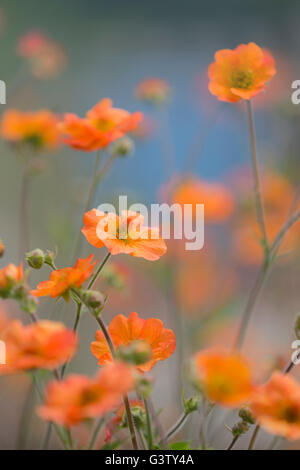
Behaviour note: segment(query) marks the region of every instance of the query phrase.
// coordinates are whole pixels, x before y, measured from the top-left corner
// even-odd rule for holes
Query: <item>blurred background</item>
[[[137,0],[90,1],[76,0],[28,1],[7,0],[0,3],[1,78],[7,85],[7,105],[1,105],[0,113],[10,108],[26,110],[49,109],[56,113],[72,112],[81,116],[104,96],[112,98],[116,107],[145,113],[144,124],[135,140],[135,152],[131,157],[116,159],[97,191],[94,204],[116,201],[119,194],[127,194],[130,202],[153,203],[159,201],[186,202],[186,198],[218,209],[208,212],[205,228],[205,247],[199,252],[186,253],[179,244],[169,243],[168,258],[153,264],[122,256],[113,259],[98,287],[109,294],[104,320],[109,321],[115,314],[136,311],[144,318],[151,316],[161,318],[167,327],[176,329],[177,353],[150,373],[155,380],[153,400],[167,429],[180,414],[182,386],[178,377],[182,376],[186,395],[192,393],[186,378],[185,363],[193,352],[207,346],[231,346],[243,308],[262,258],[261,248],[256,240],[247,120],[244,107],[220,102],[207,91],[207,68],[217,50],[252,41],[271,51],[276,60],[277,74],[264,94],[254,100],[257,135],[270,234],[272,238],[284,222],[291,208],[298,205],[299,175],[299,109],[290,101],[292,81],[300,78],[299,53],[300,4],[297,0],[227,1],[170,0],[141,2]],[[63,147],[53,154],[44,156],[42,172],[34,178],[30,193],[30,248],[58,248],[57,264],[62,267],[68,265],[74,241],[81,225],[82,212],[95,155]],[[243,351],[254,365],[258,382],[275,367],[289,361],[294,317],[299,312],[300,290],[299,262],[300,228],[297,223],[283,244],[281,257],[272,272],[256,310]],[[22,447],[35,448],[46,426],[32,412],[24,418],[24,405],[28,399],[29,382],[24,375],[0,379],[0,417],[0,449],[10,449],[21,443]],[[18,224],[20,181],[20,168],[14,153],[5,142],[0,142],[0,236],[7,248],[1,266],[18,260]],[[49,67],[36,72],[18,52],[19,40],[29,32],[40,32],[56,43]],[[139,81],[155,76],[166,81],[171,89],[170,98],[164,106],[150,106],[137,99],[134,91]],[[94,336],[95,328],[93,321],[84,317],[80,327],[81,341],[80,350],[70,369],[91,374],[98,368],[89,351],[89,345]],[[210,446],[224,448],[231,439],[223,425],[236,423],[236,414],[221,411],[215,415],[207,441]],[[43,300],[40,309],[40,316],[64,320],[69,325],[73,325],[74,307]],[[185,428],[185,434],[198,445],[200,416],[196,415]],[[45,267],[43,272],[33,273],[29,279],[32,286],[49,275]],[[197,183],[206,181],[214,190],[212,195],[202,195]],[[7,302],[0,307],[26,320],[13,303]],[[272,437],[262,433],[257,445],[265,448]],[[20,418],[31,422],[24,434],[19,436]],[[87,254],[93,251],[84,241],[83,252]],[[105,254],[97,252],[98,260]]]

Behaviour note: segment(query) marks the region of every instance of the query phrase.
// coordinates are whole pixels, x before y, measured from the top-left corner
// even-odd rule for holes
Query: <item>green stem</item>
[[[30,182],[30,178],[27,173],[26,168],[22,168],[22,176],[20,196],[20,202],[19,225],[19,262],[23,262],[22,261],[26,252],[29,248],[29,196]]]
[[[177,432],[182,428],[188,416],[188,414],[187,413],[183,413],[183,414],[173,426],[167,433],[166,437],[168,441],[176,432]]]
[[[258,223],[259,223],[262,235],[262,240],[264,248],[266,253],[268,252],[268,243],[266,227],[264,208],[263,199],[260,180],[260,176],[258,162],[256,146],[255,130],[254,125],[253,113],[251,100],[246,100],[248,118],[249,122],[249,130],[251,142],[252,154],[252,162],[254,178],[254,184],[256,205],[257,217]]]
[[[248,450],[253,450],[254,445],[259,431],[260,430],[260,426],[258,425],[257,424],[252,435],[249,445]]]
[[[103,418],[100,418],[95,428],[91,437],[91,439],[88,446],[88,450],[92,450],[94,446],[98,435],[100,431],[102,426],[104,423],[105,422]]]
[[[232,440],[230,444],[227,448],[226,450],[232,450],[233,447],[237,441],[239,437],[239,435],[236,435]]]
[[[101,153],[99,149],[96,154],[95,162],[91,179],[86,203],[84,207],[84,213],[87,212],[93,199],[94,194],[96,190],[98,181],[98,171],[101,157]],[[75,256],[79,256],[81,247],[81,242],[82,238],[81,236],[81,232],[79,231],[74,247],[74,253],[73,251],[72,262],[75,258]]]
[[[145,408],[146,414],[147,430],[147,434],[148,446],[149,450],[152,450],[153,448],[153,439],[152,426],[150,414],[147,400],[144,398],[143,400]]]
[[[138,450],[138,446],[136,436],[133,418],[131,412],[129,400],[127,395],[124,395],[123,399],[127,416],[128,423],[131,437],[132,445],[134,450]],[[116,354],[115,349],[109,334],[105,325],[101,317],[97,316],[98,317],[95,317],[103,333],[109,347],[112,357],[115,358]]]

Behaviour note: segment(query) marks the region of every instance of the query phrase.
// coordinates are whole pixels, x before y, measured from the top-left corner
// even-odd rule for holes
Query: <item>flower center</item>
[[[114,128],[115,124],[111,119],[98,119],[96,122],[96,127],[101,131],[105,132],[109,131]]]
[[[231,81],[232,87],[233,88],[248,89],[253,83],[254,79],[252,70],[245,70],[247,71],[241,70],[239,70],[232,73]]]
[[[36,149],[40,149],[43,145],[43,139],[40,135],[36,134],[28,134],[30,135],[26,136],[25,141],[34,148]]]
[[[283,419],[289,423],[295,423],[299,421],[299,417],[300,418],[298,409],[292,405],[287,405],[282,411],[281,415],[282,419]]]

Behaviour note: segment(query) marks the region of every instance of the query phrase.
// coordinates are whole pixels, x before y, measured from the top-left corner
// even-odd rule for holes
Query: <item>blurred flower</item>
[[[199,315],[209,312],[212,308],[216,308],[228,300],[236,290],[237,283],[238,281],[233,271],[230,270],[227,263],[222,258],[216,247],[213,244],[198,252],[193,252],[192,256],[182,256],[174,274],[175,278],[175,294],[181,306],[182,304],[181,312],[186,315]],[[216,299],[216,292],[219,292]]]
[[[164,80],[157,78],[149,78],[140,82],[137,86],[135,92],[137,97],[142,100],[154,104],[160,104],[165,103],[168,99],[170,95],[171,89],[169,84]]]
[[[6,365],[0,365],[0,373],[11,373],[39,368],[46,369],[54,369],[58,366],[70,360],[77,348],[77,339],[76,335],[72,330],[68,330],[62,323],[49,321],[42,321],[26,326],[24,326],[20,321],[14,320],[6,324],[0,332],[0,338],[5,342],[6,348]]]
[[[98,248],[105,246],[109,250],[112,255],[123,253],[129,254],[135,257],[141,257],[147,260],[153,261],[157,260],[166,253],[167,249],[164,240],[160,238],[158,229],[146,227],[142,225],[144,220],[143,216],[138,213],[127,211],[122,211],[121,218],[112,212],[107,214],[96,209],[92,210],[84,214],[84,225],[82,232],[90,244]]]
[[[195,378],[197,384],[211,402],[212,401],[227,407],[236,407],[247,402],[253,389],[251,372],[249,367],[245,360],[238,354],[225,351],[213,350],[205,350],[195,355]]]
[[[171,182],[169,189],[172,203],[176,203],[182,206],[185,204],[191,204],[194,214],[196,210],[196,204],[204,204],[205,218],[207,222],[216,223],[223,222],[229,218],[232,214],[234,209],[234,200],[231,193],[223,184],[219,183],[206,182],[202,180],[194,178],[188,178],[184,180],[176,182],[176,181]]]
[[[256,218],[252,187],[250,180],[247,176],[240,175],[237,191],[237,198],[241,215],[237,220],[236,227],[234,228],[233,237],[234,250],[240,261],[246,264],[257,265],[263,260],[264,253],[263,248],[260,242],[260,229]],[[274,171],[264,171],[262,179],[262,191],[264,202],[267,234],[270,241],[272,242],[288,218],[293,205],[295,210],[299,205],[295,198],[296,194],[292,185],[286,177]],[[295,223],[291,229],[286,234],[280,247],[279,254],[285,254],[296,249],[299,245],[299,233],[300,227],[299,223]]]
[[[78,259],[73,267],[59,269],[51,272],[49,280],[39,283],[36,290],[32,290],[31,294],[36,297],[51,295],[52,298],[62,296],[68,301],[69,292],[71,288],[80,287],[89,278],[93,271],[96,261],[92,263],[93,255],[89,255],[86,259]]]
[[[144,115],[143,120],[139,122],[135,130],[132,131],[131,134],[135,139],[138,139],[143,140],[148,138],[152,135],[156,128],[156,123],[153,119],[148,116]]]
[[[22,264],[20,266],[16,266],[11,263],[6,266],[0,270],[0,296],[5,297],[9,295],[9,291],[13,288],[22,283],[24,279],[24,276]]]
[[[175,336],[172,330],[164,328],[163,322],[159,319],[151,318],[145,320],[139,317],[136,312],[132,312],[128,318],[121,314],[114,317],[108,327],[108,331],[115,348],[127,345],[137,340],[143,341],[150,346],[152,356],[150,360],[143,364],[137,367],[139,371],[143,372],[150,371],[158,361],[165,360],[174,353],[176,346]],[[105,338],[101,330],[97,330],[95,337],[95,341],[91,343],[91,351],[98,360],[98,364],[102,365],[112,361],[112,357]]]
[[[266,83],[276,74],[275,62],[271,54],[267,51],[262,49],[252,42],[248,44],[241,44],[235,50],[225,49],[217,51],[215,55],[215,62],[210,65],[208,69],[209,81],[209,89],[212,94],[217,96],[220,101],[237,102],[242,98],[248,100],[262,91],[266,87]]]
[[[57,126],[58,120],[56,116],[49,111],[45,110],[28,112],[24,112],[16,110],[9,110],[4,113],[2,120],[0,132],[3,139],[15,144],[21,145],[25,144],[32,148],[34,151],[50,150],[58,146],[59,142],[59,134]]]
[[[112,107],[112,101],[108,98],[103,99],[90,110],[86,114],[86,118],[80,118],[74,114],[65,114],[64,119],[59,125],[62,134],[66,136],[65,143],[69,145],[73,148],[85,151],[92,151],[107,147],[112,142],[124,136],[129,132],[134,131],[142,119],[142,114],[138,112],[131,114],[127,111]]]
[[[33,31],[25,34],[19,40],[17,47],[17,51],[19,55],[29,61],[32,73],[36,77],[40,79],[45,79],[57,76],[63,69],[66,63],[66,57],[65,52],[61,46],[53,40],[48,38],[43,34],[37,31]]]
[[[258,387],[254,393],[251,405],[252,410],[259,424],[270,433],[280,435],[291,440],[295,440],[300,438],[300,387],[293,377],[275,372],[267,383]]]
[[[45,420],[52,421],[67,427],[73,426],[87,419],[102,416],[108,412],[113,410],[121,401],[123,395],[133,388],[134,384],[134,377],[131,368],[123,364],[114,363],[102,369],[95,378],[91,378],[81,375],[71,375],[63,381],[57,381],[50,383],[46,391],[45,404],[38,408],[38,414]]]

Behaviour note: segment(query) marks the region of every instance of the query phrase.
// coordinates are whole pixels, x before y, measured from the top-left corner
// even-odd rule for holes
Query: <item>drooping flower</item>
[[[165,103],[168,99],[170,95],[171,89],[169,83],[162,79],[158,78],[149,78],[140,82],[137,86],[135,92],[137,97],[142,100],[148,102],[152,103],[157,104]]]
[[[136,367],[142,372],[146,372],[153,368],[158,361],[164,360],[171,356],[174,352],[176,347],[176,343],[175,336],[172,330],[164,328],[163,322],[159,319],[151,318],[145,320],[139,317],[136,312],[132,312],[128,318],[121,314],[115,316],[107,328],[112,341],[116,349],[130,344],[137,341],[145,342],[150,348],[151,354],[151,359]],[[99,365],[103,365],[112,361],[112,357],[108,346],[102,331],[98,330],[95,336],[95,341],[91,343],[91,351],[98,360]]]
[[[21,283],[24,279],[23,267],[21,263],[19,266],[17,266],[11,263],[6,266],[0,270],[0,296],[4,297],[9,294],[10,290],[17,285]]]
[[[135,380],[132,369],[124,364],[114,363],[102,369],[95,378],[91,378],[81,375],[71,375],[63,381],[57,381],[53,382],[47,387],[45,401],[44,405],[38,408],[38,414],[45,420],[54,422],[69,427],[76,425],[87,419],[101,416],[114,409],[122,401],[122,396],[133,388]]]
[[[122,109],[113,108],[111,99],[104,98],[90,110],[86,114],[85,118],[81,118],[73,114],[65,114],[64,119],[60,124],[60,129],[65,138],[65,143],[78,150],[89,151],[98,150],[107,146],[116,140],[135,130],[142,119],[142,114],[138,112],[131,114],[127,111]]]
[[[66,55],[61,45],[49,38],[39,31],[30,31],[21,37],[17,45],[17,51],[20,56],[28,61],[33,75],[37,78],[44,79],[55,77],[62,71],[66,63]]]
[[[36,289],[31,291],[31,294],[36,297],[51,295],[52,298],[62,296],[68,299],[69,292],[71,288],[80,287],[89,278],[93,271],[96,261],[92,263],[93,255],[89,255],[86,259],[78,259],[73,267],[62,268],[51,272],[49,280],[39,283]]]
[[[84,214],[84,225],[82,232],[90,244],[98,248],[105,246],[112,255],[123,253],[136,257],[141,257],[147,260],[152,261],[157,260],[168,251],[164,240],[160,237],[158,229],[143,226],[144,217],[138,213],[130,211],[122,211],[121,218],[113,213],[105,213],[93,208],[92,210]]]
[[[258,422],[264,429],[273,434],[277,434],[291,440],[296,440],[300,438],[300,386],[293,377],[275,371],[268,382],[256,388],[252,398],[251,408]]]
[[[210,401],[215,402],[227,407],[233,408],[247,402],[253,390],[252,375],[249,367],[246,361],[237,353],[230,353],[226,351],[210,350],[204,350],[195,355],[194,362],[196,383],[205,394]]]
[[[275,62],[271,54],[251,41],[249,44],[241,44],[235,50],[226,49],[220,50],[215,53],[215,62],[211,64],[208,69],[209,83],[209,89],[212,94],[218,97],[220,101],[236,102],[243,98],[247,101],[265,89],[267,82],[276,74]]]
[[[0,131],[3,139],[11,143],[21,145],[25,144],[29,146],[35,151],[50,150],[57,147],[59,143],[58,119],[54,114],[47,110],[24,112],[16,110],[9,110],[5,112],[1,122],[1,127]]]
[[[24,326],[19,320],[14,320],[6,323],[0,332],[0,339],[5,342],[6,350],[6,365],[0,365],[0,373],[11,373],[39,368],[46,369],[54,369],[58,366],[70,360],[76,352],[77,346],[77,336],[72,330],[68,330],[62,323],[45,320],[30,325]]]

